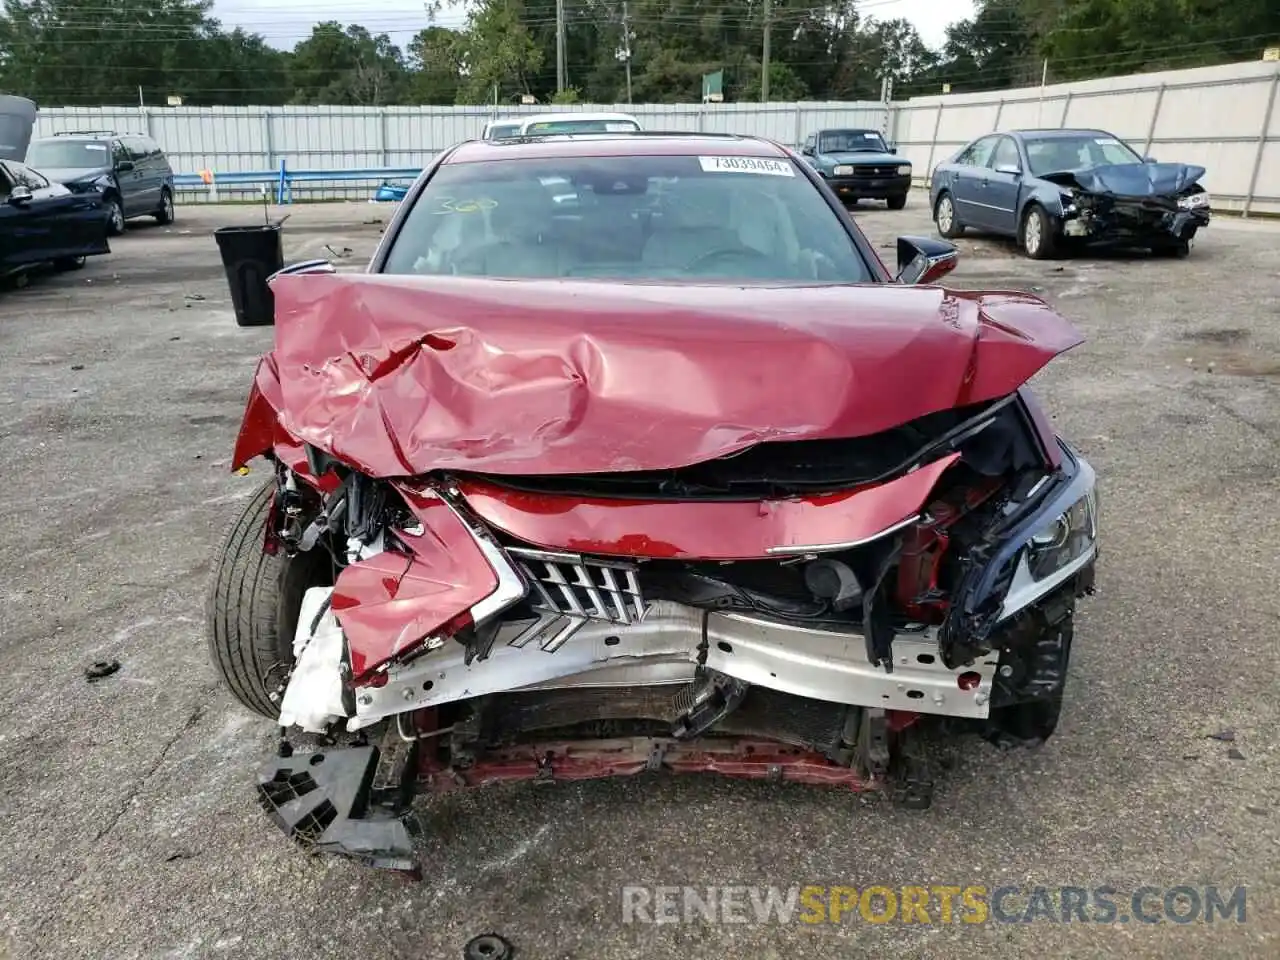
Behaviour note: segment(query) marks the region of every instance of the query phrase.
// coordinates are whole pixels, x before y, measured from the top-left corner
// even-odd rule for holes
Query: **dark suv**
[[[92,191],[101,192],[108,217],[110,235],[118,235],[124,231],[125,221],[140,216],[152,216],[163,225],[174,221],[174,200],[173,171],[164,152],[152,138],[139,134],[121,134],[111,131],[61,133],[33,140],[27,150],[25,164],[78,193]]]

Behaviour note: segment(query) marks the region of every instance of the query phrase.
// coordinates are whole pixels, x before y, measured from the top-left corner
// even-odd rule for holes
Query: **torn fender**
[[[817,550],[844,548],[876,538],[918,515],[941,474],[960,457],[952,453],[917,470],[881,484],[833,494],[758,501],[674,501],[652,502],[527,493],[478,480],[459,481],[459,491],[473,511],[489,524],[523,540],[545,548],[603,555],[690,560],[733,560],[788,556]]]
[[[332,609],[347,638],[353,678],[358,682],[390,658],[403,654],[450,623],[463,627],[470,609],[497,590],[499,579],[467,525],[445,501],[417,489],[396,485],[422,528],[394,531],[410,552],[388,550],[346,566],[337,578],[332,597]]]
[[[1132,163],[1102,165],[1070,171],[1064,171],[1046,174],[1040,178],[1064,186],[1077,188],[1089,193],[1129,198],[1144,197],[1166,197],[1181,193],[1204,177],[1206,169],[1200,166],[1177,163]]]
[[[498,474],[550,474],[671,469],[727,455],[761,442],[866,436],[940,410],[1001,397],[1018,388],[1055,356],[1083,342],[1075,328],[1039,298],[1021,293],[975,293],[893,285],[742,286],[334,274],[278,277],[273,288],[277,307],[276,350],[259,366],[253,428],[242,430],[236,461],[284,441],[308,443],[372,477],[413,476],[444,468]]]

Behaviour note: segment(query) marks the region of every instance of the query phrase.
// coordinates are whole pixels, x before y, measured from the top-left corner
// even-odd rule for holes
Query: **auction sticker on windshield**
[[[699,156],[699,162],[704,172],[723,172],[746,173],[777,176],[794,177],[794,170],[789,162],[780,160],[750,157],[711,157]]]

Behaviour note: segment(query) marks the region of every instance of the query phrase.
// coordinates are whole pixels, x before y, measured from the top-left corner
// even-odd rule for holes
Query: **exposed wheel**
[[[171,192],[167,187],[162,189],[162,197],[161,206],[155,215],[156,221],[160,224],[165,225],[173,223],[175,218],[174,200]]]
[[[953,239],[960,236],[964,232],[965,226],[957,219],[953,199],[949,192],[943,191],[940,195],[935,205],[934,216],[935,223],[941,236],[948,239]]]
[[[104,200],[104,209],[107,215],[108,227],[108,236],[120,236],[125,231],[125,220],[122,207],[119,198],[113,195],[108,195]]]
[[[905,208],[907,201],[907,194],[892,196],[887,198],[887,207],[891,210],[901,210]]]
[[[1023,216],[1019,234],[1019,242],[1026,256],[1032,259],[1049,259],[1056,253],[1056,226],[1052,218],[1045,209],[1038,204],[1033,203],[1028,206]]]
[[[72,271],[81,269],[85,266],[87,258],[83,256],[77,257],[63,258],[55,261],[54,265],[56,270],[61,271]]]
[[[212,665],[237,701],[252,711],[273,720],[278,718],[279,706],[271,699],[293,663],[292,644],[303,595],[308,588],[332,583],[331,565],[324,551],[318,548],[288,559],[282,552],[272,555],[263,551],[265,527],[274,500],[275,482],[273,477],[255,494],[231,526],[220,547],[206,604],[207,636]]]

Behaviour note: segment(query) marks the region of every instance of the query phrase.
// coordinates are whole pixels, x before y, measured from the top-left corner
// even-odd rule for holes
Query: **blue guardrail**
[[[282,159],[276,170],[224,172],[210,171],[175,174],[173,181],[175,186],[181,188],[197,188],[205,185],[214,193],[219,186],[274,185],[278,205],[292,202],[292,184],[302,182],[323,182],[373,180],[415,180],[422,171],[422,167],[378,167],[347,169],[289,169]],[[384,183],[375,199],[397,200],[402,198],[407,188]]]

